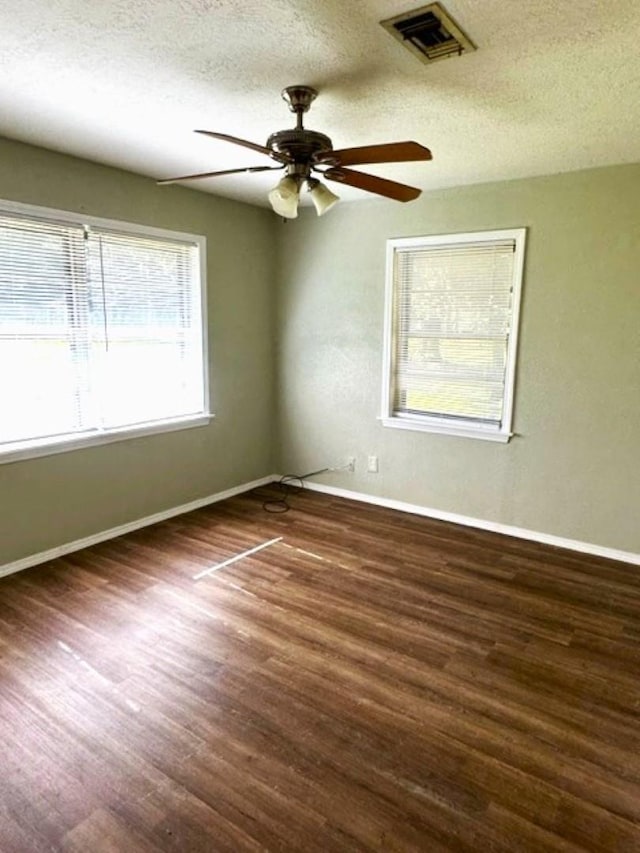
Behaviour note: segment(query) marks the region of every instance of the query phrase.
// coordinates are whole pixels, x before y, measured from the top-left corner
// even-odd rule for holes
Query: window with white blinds
[[[4,459],[55,446],[59,449],[172,427],[207,417],[203,323],[202,238],[95,220],[82,221],[66,214],[20,206],[0,209],[0,455]]]
[[[517,334],[524,250],[525,228],[504,231],[392,240],[388,243],[387,303],[383,421],[385,425],[507,441],[511,434]]]

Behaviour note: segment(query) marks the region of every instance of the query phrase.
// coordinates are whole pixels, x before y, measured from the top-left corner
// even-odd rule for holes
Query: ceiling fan
[[[297,117],[296,128],[271,133],[264,146],[231,135],[199,129],[194,132],[239,145],[266,155],[280,165],[273,166],[256,166],[201,173],[159,180],[158,185],[246,172],[250,173],[274,170],[286,170],[286,174],[269,194],[269,200],[274,211],[285,218],[296,218],[300,193],[303,184],[308,190],[319,216],[326,212],[340,199],[311,173],[318,173],[328,180],[344,184],[402,202],[413,200],[421,194],[420,189],[376,176],[346,168],[354,165],[403,162],[433,159],[429,149],[413,141],[397,142],[334,150],[330,138],[324,134],[303,128],[303,116],[319,93],[311,87],[303,85],[288,86],[280,93]]]

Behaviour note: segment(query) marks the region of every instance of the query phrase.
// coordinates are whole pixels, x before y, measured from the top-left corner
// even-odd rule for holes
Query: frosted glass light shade
[[[276,187],[268,193],[269,201],[273,209],[277,214],[286,218],[296,218],[298,213],[299,191],[299,186],[297,181],[291,176],[286,176],[281,179]]]
[[[340,198],[319,181],[310,188],[310,194],[318,216],[322,215],[332,208],[339,200]]]

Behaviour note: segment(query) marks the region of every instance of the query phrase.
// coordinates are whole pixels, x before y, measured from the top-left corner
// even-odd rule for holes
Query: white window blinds
[[[466,240],[459,235],[449,244],[446,237],[430,239],[422,245],[416,240],[394,246],[392,275],[393,283],[391,344],[390,407],[392,417],[431,419],[443,424],[501,431],[510,417],[511,390],[516,343],[512,338],[517,320],[516,254],[518,231],[511,236],[492,237],[470,234]]]
[[[0,446],[10,447],[12,443],[102,432],[204,413],[205,406],[199,248],[194,242],[110,230],[81,223],[66,223],[4,211],[0,213]]]
[[[196,247],[192,245],[94,230],[88,233],[89,303],[91,307],[91,337],[93,352],[93,377],[101,401],[100,422],[105,427],[114,427],[188,415],[203,412],[202,336]]]

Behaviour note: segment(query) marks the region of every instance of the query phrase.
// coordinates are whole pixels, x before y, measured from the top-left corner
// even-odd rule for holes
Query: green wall
[[[69,210],[98,216],[200,234],[207,237],[209,346],[212,409],[217,417],[206,427],[146,437],[39,458],[0,465],[0,565],[58,546],[269,474],[273,469],[272,449],[274,444],[273,301],[274,259],[272,214],[265,210],[178,187],[158,187],[149,179],[7,140],[0,140],[0,198]]]
[[[159,188],[149,179],[6,140],[0,140],[0,198],[206,235],[208,253],[211,402],[217,418],[208,426],[0,465],[0,565],[241,484],[276,471],[298,473],[343,463],[349,454],[358,457],[356,474],[328,473],[317,480],[334,486],[625,551],[640,552],[640,232],[640,166],[618,167],[428,193],[407,206],[379,200],[339,205],[319,220],[309,208],[285,226],[269,211],[178,187]],[[506,444],[382,428],[379,422],[386,238],[527,226],[528,232],[514,426],[517,436]],[[364,472],[369,453],[380,457],[380,473]]]
[[[279,333],[277,355],[279,379],[279,471],[297,473],[344,462],[347,455],[357,455],[356,474],[327,474],[317,479],[328,484],[427,507],[636,553],[640,548],[640,166],[633,165],[427,193],[407,206],[379,200],[339,205],[320,220],[311,213],[279,230]],[[379,422],[381,390],[385,240],[392,237],[460,232],[523,226],[528,229],[514,428],[518,435],[508,444],[383,428]],[[365,467],[369,453],[380,457],[380,473],[367,475]]]

